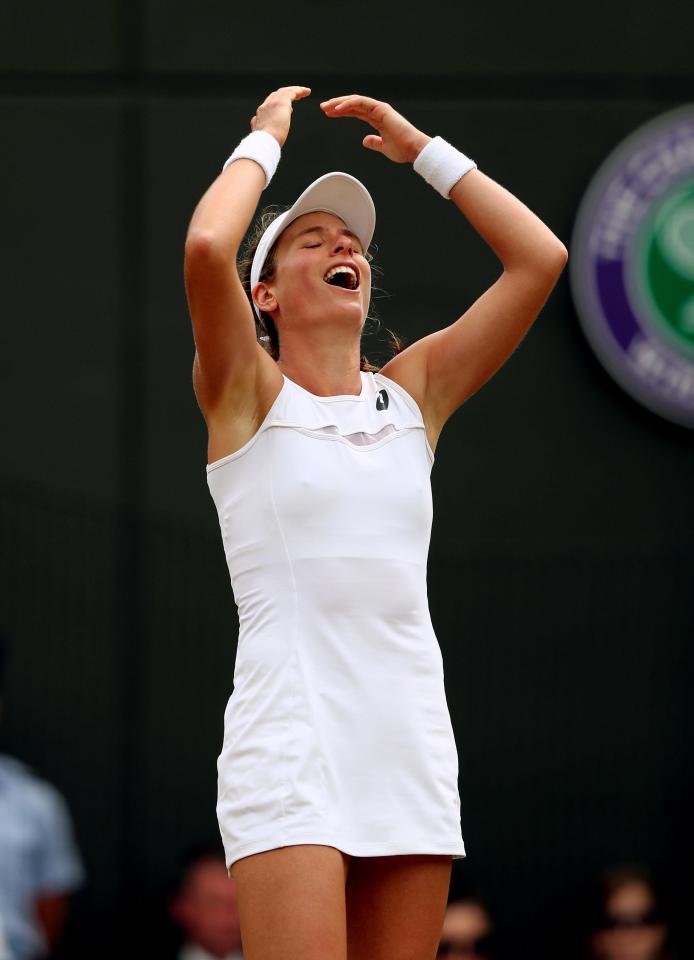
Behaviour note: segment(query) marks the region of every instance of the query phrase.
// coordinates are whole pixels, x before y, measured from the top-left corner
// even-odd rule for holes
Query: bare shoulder
[[[245,377],[227,390],[223,399],[212,408],[203,411],[208,430],[208,463],[212,463],[237,451],[252,439],[270,410],[284,383],[284,378],[277,364],[261,345],[257,344],[256,364],[254,369],[250,369]]]
[[[380,369],[380,373],[402,386],[413,398],[421,411],[431,449],[435,451],[438,440],[443,424],[437,423],[431,410],[427,393],[427,371],[424,353],[421,349],[417,349],[419,341],[405,349],[392,358]]]

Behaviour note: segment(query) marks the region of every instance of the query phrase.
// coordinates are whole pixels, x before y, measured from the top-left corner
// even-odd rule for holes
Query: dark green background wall
[[[313,97],[297,106],[282,163],[263,200],[286,204],[318,174],[341,168],[363,179],[376,199],[378,258],[388,296],[376,302],[383,322],[411,341],[453,321],[496,278],[499,264],[459,213],[406,168],[364,150],[357,121],[327,122],[317,107],[321,98],[356,91],[387,100],[424,131],[447,137],[532,208],[568,244],[580,197],[604,156],[638,125],[674,106],[694,100],[692,5],[677,0],[574,4],[496,2],[407,9],[395,2],[329,7],[315,3],[238,8],[214,0],[192,3],[5,2],[0,9],[0,81],[4,320],[0,375],[2,627],[13,639],[0,746],[36,765],[69,799],[90,877],[72,919],[70,956],[91,953],[91,937],[159,891],[179,853],[195,840],[219,841],[213,803],[224,704],[231,688],[237,621],[205,472],[205,432],[190,386],[192,342],[182,280],[183,240],[193,209],[271,88],[293,82],[312,85]],[[429,571],[430,608],[445,660],[448,697],[459,750],[463,832],[469,857],[455,869],[483,888],[505,936],[507,958],[567,954],[575,943],[576,901],[597,868],[623,858],[648,862],[680,911],[691,872],[694,464],[692,432],[652,415],[625,395],[592,356],[572,307],[567,273],[514,357],[448,421],[432,472],[435,512]],[[384,334],[364,342],[371,359],[386,359]]]

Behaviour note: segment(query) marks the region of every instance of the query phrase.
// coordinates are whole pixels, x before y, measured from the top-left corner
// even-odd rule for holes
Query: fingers
[[[355,97],[359,95],[353,94],[351,95],[345,95],[337,97],[331,98],[327,100],[320,103],[320,107],[324,109],[332,107],[346,100],[350,97]]]
[[[385,108],[387,105],[372,98],[354,94],[352,95],[338,97],[322,102],[320,105],[324,112],[337,113],[356,112],[364,114],[372,114],[379,111],[379,108]]]
[[[285,143],[289,130],[293,111],[292,102],[307,97],[311,92],[310,87],[295,85],[278,88],[270,93],[256,111],[255,118],[251,120],[251,127],[252,131],[265,130],[276,138],[281,148]]]
[[[363,146],[376,152],[381,153],[383,148],[383,140],[380,136],[372,135],[367,135],[362,142]]]
[[[333,107],[348,101],[358,101],[365,105],[376,105],[381,102],[371,98],[356,94],[352,94],[350,95],[345,95],[328,99],[320,104],[321,108],[329,107]]]
[[[320,104],[327,117],[355,117],[368,123],[376,129],[380,129],[386,118],[388,111],[391,109],[388,104],[371,98],[358,95],[349,95],[349,96],[333,98]]]
[[[291,101],[302,99],[311,94],[311,88],[297,85],[292,85],[279,88],[271,92],[266,99],[267,102],[273,99],[280,99],[284,100],[288,97]]]
[[[311,91],[311,88],[303,86],[291,86],[285,89],[290,93],[292,100],[297,100],[302,99],[310,95]]]

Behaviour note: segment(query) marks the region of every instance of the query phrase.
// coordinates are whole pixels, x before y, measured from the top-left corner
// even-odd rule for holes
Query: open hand
[[[289,130],[292,111],[292,102],[308,96],[311,92],[310,88],[302,86],[286,86],[271,92],[258,108],[250,123],[252,131],[265,130],[276,138],[282,147],[285,143]]]
[[[363,96],[354,94],[330,99],[320,104],[321,108],[328,117],[354,117],[364,121],[378,131],[378,135],[370,134],[365,136],[362,142],[364,147],[383,154],[391,160],[398,163],[412,163],[431,138],[417,129],[387,103]]]

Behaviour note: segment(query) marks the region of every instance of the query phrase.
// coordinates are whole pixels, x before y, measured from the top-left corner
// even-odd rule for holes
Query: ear
[[[259,282],[254,288],[252,292],[253,299],[260,310],[267,313],[271,313],[277,309],[278,304],[273,292],[265,282]]]

